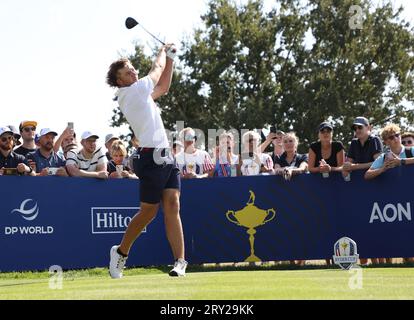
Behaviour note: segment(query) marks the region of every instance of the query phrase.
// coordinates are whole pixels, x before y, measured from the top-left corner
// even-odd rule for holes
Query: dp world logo
[[[16,213],[20,214],[22,218],[28,221],[32,221],[36,219],[39,213],[39,209],[38,204],[31,199],[25,199],[21,204],[19,209],[15,209],[10,212],[12,213]]]
[[[38,217],[39,213],[39,208],[38,203],[31,199],[26,199],[20,204],[20,208],[11,211],[12,214],[17,214],[25,220],[30,222],[28,226],[25,222],[25,226],[20,225],[6,226],[4,228],[4,234],[7,236],[13,236],[18,235],[22,236],[33,235],[49,235],[54,233],[54,229],[53,226],[44,226],[34,225],[33,221]]]
[[[334,246],[334,255],[333,257],[334,263],[341,267],[341,269],[346,270],[352,269],[353,265],[357,264],[359,256],[357,253],[357,247],[356,242],[351,239],[347,237],[343,237],[336,242]]]

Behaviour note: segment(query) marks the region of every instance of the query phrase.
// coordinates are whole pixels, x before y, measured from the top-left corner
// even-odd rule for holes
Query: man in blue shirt
[[[351,145],[349,151],[347,155],[347,160],[343,166],[343,173],[346,177],[351,171],[369,169],[374,161],[379,157],[383,150],[383,146],[381,140],[377,137],[371,134],[371,127],[367,118],[361,117],[357,117],[354,122],[352,128],[355,133],[356,138],[352,140]]]
[[[34,175],[31,168],[28,165],[24,157],[14,152],[13,149],[15,143],[15,139],[12,130],[8,127],[1,127],[0,130],[0,175],[23,175],[25,174],[30,175]]]
[[[32,161],[35,163],[37,176],[57,175],[60,176],[68,176],[65,167],[65,160],[53,151],[55,137],[58,135],[56,132],[52,131],[48,128],[40,130],[39,139],[39,148],[34,152],[28,154],[27,159]]]

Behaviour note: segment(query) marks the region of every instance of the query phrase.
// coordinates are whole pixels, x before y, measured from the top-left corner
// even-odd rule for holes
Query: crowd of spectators
[[[352,171],[365,170],[365,179],[373,179],[394,167],[414,164],[414,133],[408,132],[402,133],[397,125],[391,123],[382,129],[380,137],[373,135],[369,120],[363,117],[357,117],[353,123],[354,138],[350,143],[347,153],[342,142],[333,140],[334,127],[328,122],[322,122],[315,131],[317,138],[315,142],[311,143],[307,154],[298,154],[299,139],[295,133],[272,130],[263,142],[260,135],[254,131],[247,131],[241,138],[241,152],[236,148],[237,142],[231,132],[224,132],[217,139],[216,147],[208,152],[197,147],[197,136],[193,128],[186,128],[179,133],[179,138],[172,144],[172,154],[175,158],[183,179],[191,179],[261,175],[281,175],[287,182],[297,175],[308,173],[321,175],[327,179],[332,172],[340,172],[345,181],[350,181]],[[12,125],[0,127],[0,175],[11,175],[77,177],[105,179],[112,178],[139,179],[133,171],[132,158],[128,156],[127,148],[120,138],[112,134],[106,136],[104,142],[106,152],[98,144],[99,136],[89,131],[83,133],[79,141],[73,129],[68,127],[60,134],[48,128],[38,129],[36,121],[22,121],[18,129]],[[132,141],[135,152],[140,149],[138,140],[134,137]],[[372,258],[372,263],[391,262],[378,258]],[[269,153],[265,152],[270,145],[274,149]],[[361,259],[361,263],[366,264],[368,259]],[[295,263],[303,264],[303,260]],[[412,263],[414,258],[408,258]]]
[[[298,154],[299,139],[295,133],[272,130],[263,142],[260,135],[255,131],[247,131],[241,138],[241,152],[239,152],[238,143],[231,132],[224,132],[217,139],[216,147],[208,152],[202,149],[197,143],[197,136],[193,128],[184,128],[172,146],[172,153],[184,179],[262,175],[281,175],[286,180],[291,180],[294,176],[306,173],[320,174],[327,179],[332,172],[341,172],[346,182],[350,180],[351,172],[364,169],[366,179],[372,179],[393,168],[403,165],[410,165],[414,163],[414,133],[402,133],[397,125],[389,124],[381,131],[381,138],[373,135],[369,120],[363,117],[357,117],[353,123],[352,128],[354,135],[347,152],[343,142],[333,140],[334,127],[328,122],[322,122],[316,130],[317,138],[315,142],[311,143],[307,154]],[[137,179],[124,142],[118,137],[112,134],[107,135],[103,143],[106,150],[98,145],[99,136],[89,131],[82,133],[79,141],[73,129],[68,127],[60,134],[48,128],[38,130],[36,121],[22,121],[18,129],[11,125],[0,128],[0,175],[19,175],[42,176],[52,175],[97,178],[101,179],[114,178],[124,178]],[[139,150],[139,141],[133,137],[134,151]],[[270,153],[265,152],[270,145],[274,148]]]

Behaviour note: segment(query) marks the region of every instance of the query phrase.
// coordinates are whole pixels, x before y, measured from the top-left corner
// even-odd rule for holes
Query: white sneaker
[[[122,278],[123,274],[123,270],[127,259],[127,257],[123,257],[122,255],[118,254],[117,249],[118,251],[119,246],[113,246],[110,251],[110,259],[109,272],[111,277],[115,279],[117,279]]]
[[[170,276],[175,277],[185,276],[185,273],[188,262],[183,259],[179,259],[175,262],[174,267],[169,273]]]

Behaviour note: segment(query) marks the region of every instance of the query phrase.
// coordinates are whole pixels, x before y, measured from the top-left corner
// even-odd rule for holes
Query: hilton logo
[[[130,207],[108,208],[98,208],[96,207],[91,209],[92,234],[121,234],[125,232],[129,223],[132,219],[135,214],[141,209],[137,207]],[[143,233],[145,233],[147,229],[143,229]]]

